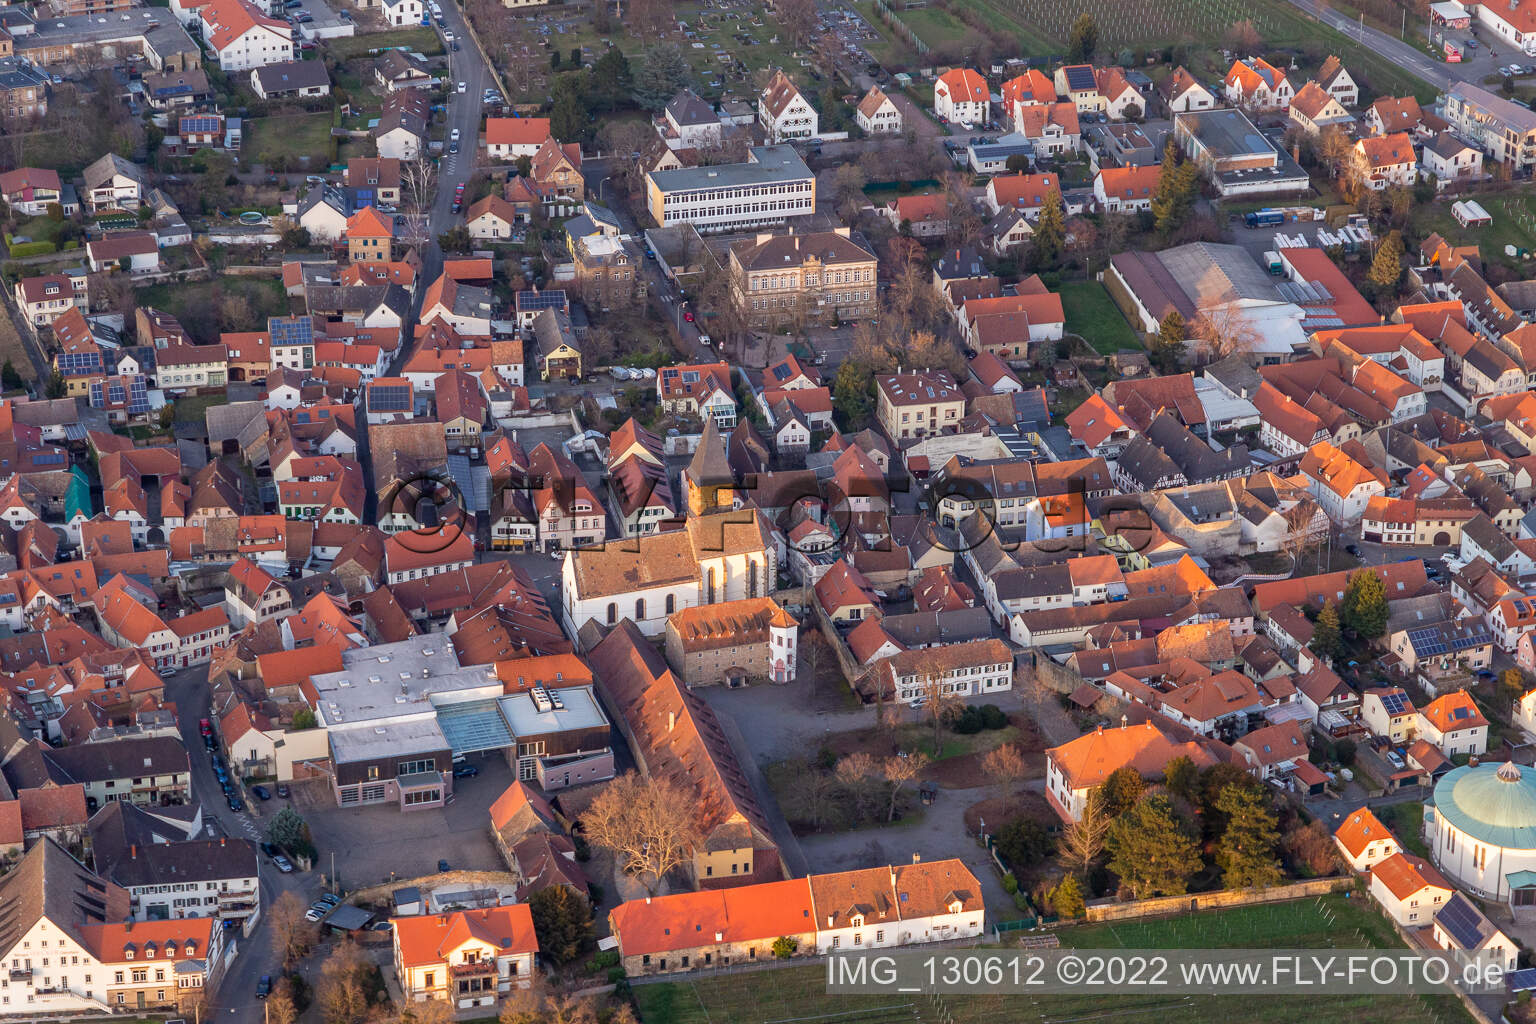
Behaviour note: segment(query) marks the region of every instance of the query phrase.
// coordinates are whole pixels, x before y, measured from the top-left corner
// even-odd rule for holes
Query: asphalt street
[[[193,797],[201,804],[205,826],[220,835],[260,842],[268,820],[285,804],[277,798],[237,812],[229,810],[198,731],[198,720],[206,715],[209,702],[206,665],[185,670],[166,677],[166,697],[178,707],[182,737],[190,756]],[[321,892],[318,872],[282,874],[265,855],[258,855],[263,918],[251,936],[238,939],[238,954],[210,1000],[210,1019],[225,1024],[257,1024],[263,1020],[265,1004],[254,995],[259,976],[276,973],[277,965],[265,912],[284,891],[295,891],[308,902]]]

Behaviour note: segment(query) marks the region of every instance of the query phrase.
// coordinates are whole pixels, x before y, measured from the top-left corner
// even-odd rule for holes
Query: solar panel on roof
[[[1479,912],[1458,892],[1435,917],[1436,923],[1464,949],[1475,949],[1480,942]]]
[[[1065,69],[1068,86],[1070,90],[1087,90],[1096,88],[1096,84],[1091,67],[1084,65],[1076,65]]]
[[[1406,696],[1398,691],[1384,695],[1380,698],[1384,709],[1389,714],[1402,714],[1406,709]]]
[[[411,388],[406,385],[372,385],[369,389],[369,408],[374,411],[408,411],[411,407]]]
[[[198,133],[215,132],[219,130],[221,120],[218,116],[210,115],[191,115],[180,119],[180,130],[184,133]]]
[[[565,295],[562,290],[538,292],[524,291],[517,293],[517,309],[525,311],[535,311],[547,308],[563,308],[565,304]]]
[[[1416,653],[1423,655],[1445,654],[1449,648],[1445,643],[1439,630],[1434,628],[1427,628],[1409,631],[1409,638]]]
[[[285,317],[283,318],[269,318],[269,336],[271,346],[313,344],[313,324],[309,317]]]
[[[1536,969],[1522,969],[1507,974],[1506,979],[1510,992],[1528,991],[1536,988]]]

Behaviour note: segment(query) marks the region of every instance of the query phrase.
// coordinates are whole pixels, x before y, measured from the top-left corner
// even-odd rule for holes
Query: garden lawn
[[[243,148],[248,160],[263,162],[269,157],[282,154],[296,162],[302,158],[310,157],[310,170],[320,169],[329,161],[330,139],[333,117],[330,112],[321,112],[263,117],[245,122]]]
[[[1064,309],[1066,332],[1082,336],[1094,350],[1102,354],[1111,355],[1123,350],[1139,350],[1143,347],[1137,335],[1099,281],[1064,282],[1058,289]]]
[[[644,1024],[785,1024],[790,1020],[868,1024],[927,1022],[951,1024],[992,1024],[999,1021],[1083,1022],[1180,1020],[1180,1024],[1292,1024],[1303,1017],[1309,1024],[1463,1024],[1471,1019],[1453,997],[1384,997],[1342,994],[1310,999],[1240,995],[1201,998],[1163,995],[1001,996],[969,995],[827,995],[824,966],[810,965],[668,982],[634,984],[634,994]],[[1234,946],[1278,948],[1400,946],[1389,924],[1364,901],[1331,897],[1154,920],[1060,929],[1063,945],[1079,948],[1192,948]]]
[[[390,31],[326,40],[325,45],[341,61],[370,55],[370,51],[385,49],[408,49],[431,56],[443,53],[443,42],[433,28],[418,27],[407,29],[394,29]]]
[[[248,301],[251,309],[251,323],[231,326],[231,330],[244,331],[263,329],[268,317],[286,315],[291,311],[280,279],[272,278],[223,276],[216,281],[209,281],[150,286],[137,291],[138,304],[165,311],[178,318],[198,342],[212,342],[217,337],[208,336],[211,322],[213,333],[217,332],[217,293],[241,295]]]
[[[1375,810],[1382,823],[1388,826],[1407,850],[1416,855],[1428,858],[1429,850],[1422,836],[1424,807],[1421,802],[1386,805]]]
[[[1517,270],[1528,270],[1528,262],[1505,256],[1504,249],[1507,244],[1536,252],[1536,199],[1527,190],[1471,195],[1493,217],[1490,226],[1479,228],[1463,228],[1452,215],[1450,199],[1416,206],[1411,216],[1411,225],[1416,236],[1422,238],[1436,231],[1453,245],[1476,244],[1485,263],[1501,262]]]

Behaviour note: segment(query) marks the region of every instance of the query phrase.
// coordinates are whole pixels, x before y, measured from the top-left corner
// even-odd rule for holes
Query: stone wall
[[[1222,890],[1213,892],[1156,898],[1129,902],[1109,900],[1092,902],[1086,907],[1086,919],[1090,922],[1129,920],[1177,914],[1186,912],[1279,902],[1322,895],[1351,888],[1355,881],[1349,875],[1304,881],[1263,889]]]

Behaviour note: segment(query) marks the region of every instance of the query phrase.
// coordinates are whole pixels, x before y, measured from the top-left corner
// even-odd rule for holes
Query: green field
[[[1454,997],[1409,997],[1337,996],[1298,998],[1147,996],[943,996],[829,996],[824,991],[825,968],[813,965],[673,982],[635,985],[634,993],[645,1024],[787,1024],[791,1021],[817,1021],[823,1024],[893,1024],[900,1022],[1085,1024],[1096,1021],[1153,1024],[1176,1016],[1181,1024],[1292,1024],[1303,1017],[1310,1024],[1462,1024],[1469,1019]],[[1081,949],[1103,948],[1336,947],[1400,946],[1389,924],[1362,901],[1336,897],[1211,912],[1152,921],[1080,926],[1059,930],[1063,945]]]
[[[244,127],[243,151],[248,161],[263,162],[268,155],[284,154],[296,162],[308,156],[310,169],[321,169],[328,162],[330,134],[334,115],[328,111],[310,113],[264,117],[246,121]]]
[[[1057,290],[1062,298],[1067,332],[1083,337],[1095,351],[1108,356],[1124,349],[1139,350],[1143,347],[1136,333],[1113,302],[1108,293],[1099,281],[1064,282]]]
[[[167,312],[176,317],[198,343],[216,342],[220,330],[247,331],[265,329],[267,317],[287,315],[290,311],[281,281],[276,278],[221,276],[217,280],[153,286],[139,289],[136,294],[139,305],[151,307]],[[226,322],[226,317],[236,311],[243,318],[241,323]],[[243,305],[222,302],[227,295],[243,299]]]
[[[1492,225],[1480,228],[1463,228],[1452,215],[1449,200],[1419,206],[1413,212],[1411,222],[1416,237],[1422,238],[1436,231],[1453,244],[1477,244],[1484,262],[1505,264],[1515,269],[1530,270],[1529,262],[1505,256],[1504,249],[1507,244],[1536,252],[1536,198],[1527,191],[1511,191],[1504,193],[1479,194],[1471,197],[1484,207],[1493,218]]]
[[[442,40],[433,28],[418,27],[349,37],[325,40],[325,45],[340,61],[368,56],[371,51],[386,48],[406,48],[428,55],[440,55],[443,51]]]
[[[1295,49],[1308,56],[1300,62],[1315,67],[1327,54],[1338,53],[1370,95],[1415,93],[1422,102],[1434,100],[1435,90],[1398,67],[1298,11],[1285,0],[1103,0],[1092,8],[1099,29],[1097,60],[1114,61],[1127,49],[1139,58],[1143,51],[1183,45],[1193,48],[1180,58],[1198,75],[1219,77],[1227,69],[1220,65],[1220,46],[1234,24],[1250,20],[1268,48]],[[997,55],[1060,57],[1066,50],[1072,23],[1085,7],[1080,4],[1061,4],[1053,0],[956,0],[953,12],[930,7],[904,10],[897,15],[925,44],[941,52],[935,56],[950,59],[964,59],[954,48],[965,41],[990,36],[998,42]],[[916,54],[881,25],[870,0],[860,0],[855,6],[887,39],[871,51],[895,70],[914,68],[920,62]],[[985,32],[966,21],[960,11],[973,11],[972,23],[986,26]]]

